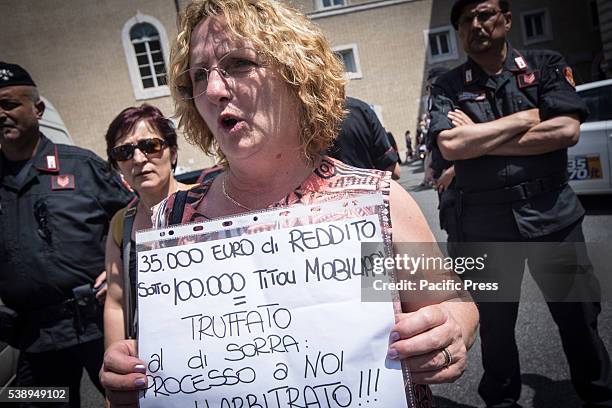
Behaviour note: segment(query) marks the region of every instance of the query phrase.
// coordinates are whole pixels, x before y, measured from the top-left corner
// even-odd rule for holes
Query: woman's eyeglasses
[[[146,155],[147,154],[152,154],[161,152],[168,144],[165,140],[158,138],[149,138],[140,140],[135,144],[124,144],[113,148],[110,152],[111,158],[117,161],[124,161],[132,159],[136,148]]]
[[[232,86],[235,79],[241,78],[250,75],[253,71],[262,66],[261,59],[257,51],[252,48],[247,47],[235,49],[229,52],[220,58],[218,64],[209,68],[201,67],[195,67],[187,70],[178,75],[176,83],[181,84],[185,84],[177,87],[184,100],[189,100],[194,99],[206,93],[210,76],[214,70]]]

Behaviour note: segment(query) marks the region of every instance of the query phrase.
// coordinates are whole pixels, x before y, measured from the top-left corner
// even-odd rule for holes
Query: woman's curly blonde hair
[[[182,13],[178,35],[172,48],[169,77],[169,83],[176,107],[176,114],[188,140],[198,145],[208,155],[218,155],[223,163],[227,162],[206,123],[197,111],[193,100],[183,100],[180,88],[191,87],[191,83],[180,83],[186,77],[179,75],[189,68],[191,31],[205,18],[224,16],[230,34],[236,41],[250,41],[256,50],[275,66],[301,102],[299,124],[302,149],[307,159],[311,162],[335,139],[345,112],[345,85],[343,65],[335,54],[320,28],[305,16],[292,8],[273,0],[194,0]]]

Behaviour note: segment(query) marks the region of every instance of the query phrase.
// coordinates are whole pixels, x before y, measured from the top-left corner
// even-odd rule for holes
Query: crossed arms
[[[448,113],[448,117],[455,127],[438,133],[438,145],[443,156],[448,160],[462,160],[475,158],[486,155],[523,156],[542,154],[572,146],[578,142],[580,127],[580,123],[577,115],[564,115],[541,121],[538,109],[531,109],[515,113],[490,122],[480,123],[475,123],[462,111],[456,109]]]

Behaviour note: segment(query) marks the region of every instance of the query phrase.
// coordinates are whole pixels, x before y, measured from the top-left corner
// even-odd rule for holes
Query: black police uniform
[[[567,182],[567,148],[548,153],[529,156],[497,156],[487,155],[472,159],[455,161],[456,185],[459,192],[457,211],[460,240],[470,242],[584,242],[581,223],[585,211]],[[430,132],[434,137],[453,126],[447,115],[450,110],[459,108],[476,123],[492,121],[519,111],[538,107],[542,121],[565,114],[578,115],[583,122],[588,112],[571,83],[571,71],[559,54],[551,51],[516,51],[508,43],[508,52],[501,74],[490,77],[471,59],[438,79],[433,87]],[[549,302],[548,306],[560,332],[565,353],[569,363],[572,381],[581,398],[594,406],[612,406],[612,392],[609,356],[597,332],[597,317],[600,311],[599,302],[561,303]],[[481,302],[479,306],[481,326],[480,330],[484,373],[478,390],[488,406],[515,406],[520,395],[521,383],[519,363],[514,331],[518,308],[517,302]],[[508,261],[506,256],[503,275],[496,277],[505,285],[519,291],[526,258],[535,281],[546,295],[551,279],[539,279],[538,268],[545,263],[553,264],[559,272],[578,273],[577,268],[554,259],[541,260],[544,254],[527,253]]]
[[[374,112],[367,103],[352,97],[347,97],[346,108],[350,111],[342,124],[340,132],[327,154],[350,165],[361,168],[385,170],[399,161],[399,156],[388,140],[386,132]]]
[[[449,243],[458,241],[459,233],[457,225],[456,206],[458,195],[455,178],[454,177],[448,187],[443,191],[438,193],[439,201],[438,207],[440,227],[447,232],[447,242]],[[427,148],[431,155],[431,160],[432,174],[434,179],[439,179],[443,172],[445,170],[452,166],[453,162],[449,161],[444,158],[429,131],[426,140]],[[451,250],[451,244],[447,247]]]
[[[458,241],[458,235],[456,211],[456,204],[458,193],[456,189],[455,177],[448,186],[444,191],[438,193],[439,203],[438,207],[440,227],[447,232],[447,247],[450,254],[452,251],[452,243]],[[443,156],[435,142],[435,136],[430,133],[431,127],[429,125],[425,141],[427,148],[431,155],[431,159],[432,176],[434,180],[439,179],[444,171],[453,165],[453,162],[446,160]],[[447,68],[434,68],[430,71],[428,80],[433,85],[436,78],[448,72]],[[430,94],[428,98],[428,115],[431,115],[431,109],[433,100]]]
[[[30,162],[20,164],[21,170],[11,171],[15,163],[7,161],[0,152],[0,297],[5,305],[17,312],[14,333],[7,333],[7,327],[0,327],[0,334],[21,351],[17,376],[17,386],[70,386],[71,406],[79,406],[79,386],[83,368],[87,368],[91,378],[102,392],[98,377],[103,355],[102,311],[88,287],[104,269],[105,240],[111,216],[130,201],[131,195],[118,178],[110,172],[107,164],[92,152],[77,147],[55,144],[42,135],[35,155]]]

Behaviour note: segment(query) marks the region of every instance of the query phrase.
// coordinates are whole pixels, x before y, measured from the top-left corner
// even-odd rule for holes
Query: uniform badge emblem
[[[75,180],[74,175],[68,174],[62,175],[52,176],[51,181],[51,190],[75,190]]]
[[[7,69],[1,69],[0,72],[0,80],[4,81],[8,81],[10,78],[14,76],[13,72]]]
[[[469,69],[465,71],[465,81],[468,82],[472,82],[473,80],[473,76],[472,71],[473,70]]]
[[[572,69],[568,66],[566,66],[563,70],[564,76],[568,83],[574,87],[576,86],[574,78]]]
[[[522,70],[527,68],[527,64],[522,56],[519,56],[514,59],[515,62],[517,67]]]
[[[541,71],[537,70],[532,72],[521,74],[517,76],[517,81],[520,88],[523,88],[538,84],[539,82],[540,76],[540,72]]]
[[[47,157],[46,155],[47,168],[50,170],[56,170],[57,168],[57,166],[56,159],[54,155],[48,155]]]

